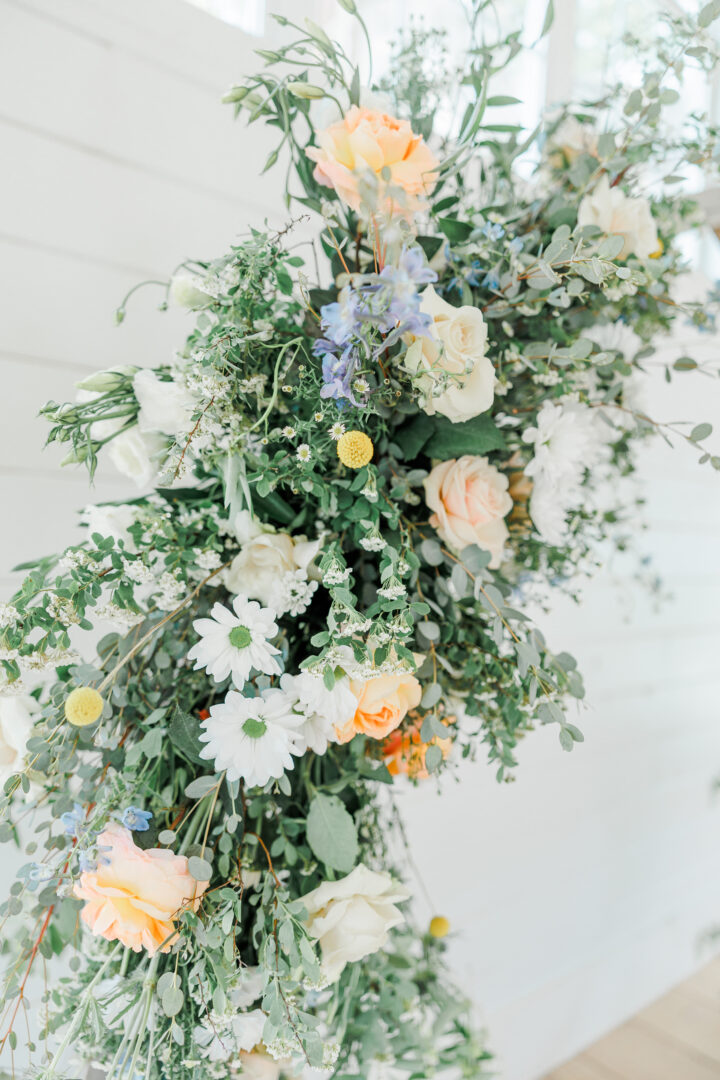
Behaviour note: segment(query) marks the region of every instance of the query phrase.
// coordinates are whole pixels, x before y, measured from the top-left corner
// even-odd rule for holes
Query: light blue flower
[[[133,806],[129,806],[124,811],[120,820],[122,825],[132,831],[144,832],[148,830],[150,820],[153,816],[151,812]]]

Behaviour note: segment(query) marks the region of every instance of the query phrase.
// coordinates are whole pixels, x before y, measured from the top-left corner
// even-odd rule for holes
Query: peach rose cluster
[[[490,568],[498,568],[502,559],[504,546],[509,534],[504,518],[512,510],[513,504],[508,489],[508,478],[491,465],[486,457],[465,455],[457,459],[451,459],[434,467],[424,482],[426,503],[433,513],[429,521],[441,538],[452,550],[459,552],[469,545],[476,545],[491,553]]]
[[[402,202],[389,199],[387,208],[390,213],[414,213],[424,208],[427,196],[431,193],[437,180],[438,161],[421,136],[413,133],[410,123],[375,109],[353,105],[342,119],[316,135],[318,145],[307,149],[307,156],[315,162],[314,177],[318,183],[333,188],[344,203],[356,212],[361,208],[361,197],[358,183],[361,176],[369,172],[383,179],[389,174],[388,184],[404,191]]]
[[[422,691],[419,681],[410,673],[401,672],[397,674],[381,674],[366,680],[350,679],[350,688],[357,699],[357,707],[353,716],[344,725],[334,727],[338,743],[348,743],[356,734],[363,734],[374,739],[383,739],[399,725],[410,710],[416,708],[420,702]]]
[[[131,832],[119,825],[111,824],[98,837],[99,856],[97,869],[83,872],[74,890],[77,897],[86,901],[80,916],[93,933],[110,941],[117,940],[137,953],[143,949],[152,955],[158,951],[167,952],[176,938],[175,923],[180,913],[187,908],[197,909],[209,882],[198,882],[189,872],[187,859],[164,849],[143,850],[134,843]]]
[[[452,747],[452,739],[448,733],[448,738],[435,737],[428,743],[423,741],[421,735],[421,720],[418,716],[405,730],[396,729],[383,741],[383,759],[390,774],[394,776],[406,775],[415,780],[426,779],[429,775],[426,764],[426,755],[429,747],[435,745],[440,749],[443,759],[447,758]],[[455,718],[449,718],[444,723],[449,724]]]

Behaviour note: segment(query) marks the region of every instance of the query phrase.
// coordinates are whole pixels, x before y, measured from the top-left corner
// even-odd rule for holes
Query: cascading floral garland
[[[31,976],[57,953],[68,957],[63,973],[50,977],[26,1040],[32,1077],[74,1076],[90,1061],[110,1080],[192,1080],[244,1076],[273,1080],[311,1066],[350,1080],[373,1076],[482,1076],[489,1056],[444,965],[446,917],[418,930],[407,911],[404,856],[388,838],[403,835],[392,786],[424,780],[483,748],[501,780],[512,770],[516,743],[539,725],[556,724],[564,750],[583,738],[563,706],[584,691],[573,657],[553,651],[521,609],[551,586],[575,593],[600,538],[622,543],[635,512],[611,482],[632,471],[635,446],[653,430],[681,436],[716,470],[720,460],[702,449],[711,425],[658,425],[633,406],[632,387],[656,341],[679,316],[702,328],[715,325],[710,303],[677,304],[671,286],[684,267],[675,238],[697,218],[667,160],[711,168],[717,157],[716,131],[698,118],[670,123],[685,65],[714,65],[713,2],[696,19],[669,17],[647,57],[642,86],[563,113],[531,135],[491,117],[516,99],[489,94],[488,83],[520,50],[517,33],[489,45],[481,35],[486,0],[475,0],[467,66],[458,78],[422,65],[438,36],[414,29],[397,46],[392,82],[363,91],[359,71],[317,25],[277,20],[300,38],[264,56],[266,70],[230,91],[226,100],[280,133],[266,168],[284,154],[303,191],[293,197],[322,222],[311,271],[291,226],[280,234],[256,230],[218,261],[186,263],[168,283],[168,300],[194,312],[194,328],[172,362],[149,370],[111,369],[82,380],[75,403],[47,405],[51,440],[69,444],[68,463],[109,460],[151,494],[86,509],[87,541],[32,564],[16,596],[1,608],[0,748],[5,792],[0,839],[23,839],[29,856],[3,908],[8,967],[0,1046],[13,1060],[22,1039]],[[458,86],[463,118],[453,135],[434,131],[435,112],[449,84]],[[641,176],[656,180],[653,200],[636,193]],[[698,366],[681,356],[666,377]],[[339,2],[364,27],[353,0]]]

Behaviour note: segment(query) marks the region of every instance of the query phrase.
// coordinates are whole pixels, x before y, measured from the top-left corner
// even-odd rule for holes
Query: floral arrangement
[[[707,28],[720,9],[708,3],[697,20],[670,17],[647,53],[643,85],[565,110],[531,134],[501,119],[515,99],[490,93],[489,83],[521,50],[517,33],[489,44],[482,33],[486,0],[475,0],[467,65],[459,74],[423,64],[438,36],[414,27],[398,43],[391,81],[363,90],[359,70],[319,26],[278,20],[296,39],[263,57],[265,69],[227,93],[237,112],[277,130],[279,142],[265,166],[288,163],[288,201],[319,226],[309,259],[295,220],[281,233],[255,229],[219,260],[186,263],[171,276],[164,299],[192,312],[192,330],[170,363],[101,371],[79,383],[75,402],[46,406],[50,441],[67,444],[67,464],[110,462],[150,494],[85,509],[86,541],[30,564],[19,591],[0,611],[0,758],[4,787],[0,840],[24,842],[28,857],[2,909],[7,970],[0,1047],[14,1059],[28,1009],[29,979],[60,953],[67,965],[40,990],[42,1034],[27,1032],[33,1077],[77,1076],[82,1061],[96,1063],[108,1080],[293,1077],[308,1067],[343,1077],[484,1076],[489,1053],[444,962],[448,918],[416,926],[394,788],[445,773],[462,757],[487,756],[501,781],[513,775],[515,745],[540,725],[555,724],[565,751],[583,739],[566,706],[584,692],[574,658],[551,648],[523,609],[555,588],[577,593],[579,577],[593,569],[600,539],[623,545],[636,510],[616,481],[632,471],[636,446],[652,432],[683,439],[715,470],[720,459],[703,450],[711,425],[658,425],[634,405],[634,385],[657,341],[679,317],[711,329],[714,303],[678,304],[672,286],[685,267],[675,238],[699,218],[667,162],[712,169],[717,156],[716,131],[697,117],[671,123],[685,65],[710,68],[717,57]],[[458,87],[459,125],[440,124],[446,85]],[[683,356],[666,371],[669,380],[698,366]],[[348,14],[364,25],[353,0],[339,0]]]

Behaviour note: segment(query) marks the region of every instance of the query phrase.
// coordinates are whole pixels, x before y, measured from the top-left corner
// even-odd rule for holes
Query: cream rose
[[[443,462],[434,468],[424,482],[426,503],[433,512],[430,523],[449,547],[458,552],[470,545],[476,545],[491,552],[490,568],[496,568],[501,562],[504,546],[509,534],[504,518],[513,507],[512,499],[508,492],[508,478],[491,465],[487,458],[465,455],[460,458]]]
[[[309,934],[319,941],[322,955],[322,967],[329,982],[336,982],[347,963],[355,962],[385,947],[389,930],[403,921],[403,916],[395,905],[409,898],[409,893],[386,872],[373,871],[361,863],[348,875],[336,881],[326,882],[302,898],[309,915],[307,925]]]
[[[276,587],[283,575],[301,570],[307,573],[321,546],[321,540],[311,541],[298,537],[294,538],[288,534],[265,531],[248,515],[239,514],[235,522],[235,531],[241,543],[241,549],[224,574],[225,585],[230,591],[258,600],[265,606],[271,606],[276,593]]]
[[[658,251],[660,244],[649,201],[642,197],[629,197],[617,186],[611,188],[607,174],[603,174],[593,192],[582,199],[578,213],[578,226],[596,225],[607,235],[621,235],[625,243],[618,257],[625,258],[633,254],[642,259],[646,259]]]
[[[34,698],[25,694],[3,693],[0,697],[0,787],[12,775],[23,768],[27,743],[32,731],[34,720],[33,714],[38,710],[38,705]]]
[[[375,109],[352,106],[343,118],[316,135],[318,146],[306,148],[307,156],[316,163],[314,177],[322,185],[334,188],[342,201],[356,211],[360,210],[361,198],[358,183],[361,176],[369,171],[379,177],[383,170],[389,170],[389,184],[404,190],[405,196],[402,206],[390,205],[389,210],[412,213],[425,207],[425,199],[436,183],[438,161],[421,136],[414,134],[409,122]]]
[[[421,311],[432,317],[431,337],[405,336],[409,347],[405,357],[405,368],[418,377],[415,382],[424,398],[422,407],[429,416],[439,412],[454,423],[468,420],[488,410],[493,403],[496,378],[493,364],[485,354],[487,339],[487,328],[480,310],[472,306],[454,307],[438,296],[432,285],[428,285],[422,294]],[[445,389],[438,394],[433,392],[438,385],[445,384]]]

